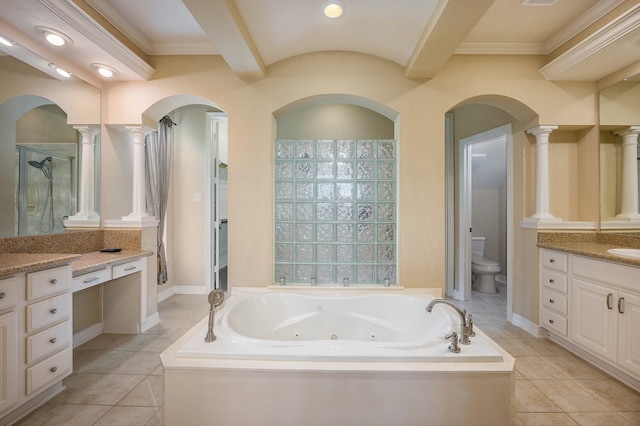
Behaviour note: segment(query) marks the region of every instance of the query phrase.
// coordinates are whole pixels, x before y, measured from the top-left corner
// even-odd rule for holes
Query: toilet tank
[[[472,239],[472,247],[471,245],[472,254],[477,256],[482,257],[484,253],[484,249],[486,238],[487,237],[481,236],[473,236]]]

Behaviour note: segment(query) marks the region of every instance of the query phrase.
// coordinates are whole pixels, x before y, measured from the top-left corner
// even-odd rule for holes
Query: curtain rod
[[[168,120],[171,124],[169,125],[178,125],[167,115],[166,115],[160,119],[159,122],[167,121]]]

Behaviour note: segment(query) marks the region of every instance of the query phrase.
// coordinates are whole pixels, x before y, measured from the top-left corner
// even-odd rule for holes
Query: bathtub
[[[164,425],[191,424],[320,425],[433,424],[510,424],[511,375],[514,359],[477,328],[470,345],[460,345],[461,353],[452,353],[444,336],[460,329],[460,316],[450,307],[438,303],[430,314],[424,310],[434,295],[403,291],[330,291],[313,289],[299,292],[258,289],[231,296],[216,314],[214,329],[217,339],[209,344],[204,342],[208,322],[206,317],[161,355],[165,374]]]

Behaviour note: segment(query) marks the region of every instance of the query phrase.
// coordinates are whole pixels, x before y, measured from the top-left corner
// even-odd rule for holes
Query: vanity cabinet
[[[0,423],[6,420],[10,423],[27,407],[33,405],[34,401],[47,399],[61,389],[60,381],[72,372],[71,321],[71,265],[65,265],[33,272],[21,273],[0,280],[0,366],[2,374],[0,380],[0,418]]]
[[[568,332],[568,254],[544,250],[541,254],[541,321],[544,326],[562,336],[566,337]]]
[[[0,280],[0,393],[0,413],[5,412],[17,402],[18,387],[17,372],[17,348],[14,342],[17,342],[17,317],[16,313],[17,295],[17,280],[14,276],[9,278]]]
[[[577,255],[542,249],[540,265],[540,308],[541,326],[549,331],[551,339],[595,363],[615,376],[637,388],[640,387],[640,268],[595,259]]]

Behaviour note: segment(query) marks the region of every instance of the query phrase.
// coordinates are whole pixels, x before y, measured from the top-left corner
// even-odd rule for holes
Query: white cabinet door
[[[616,361],[617,327],[617,313],[615,309],[617,300],[617,292],[606,287],[574,278],[572,282],[572,298],[571,339],[577,344],[592,352],[593,354],[614,362]]]
[[[12,407],[17,400],[18,385],[17,380],[17,319],[16,312],[14,311],[0,315],[0,371],[3,375],[0,375],[0,414]]]
[[[618,313],[619,338],[618,349],[618,361],[619,365],[634,374],[640,377],[640,297],[623,292],[619,292],[615,308]]]

